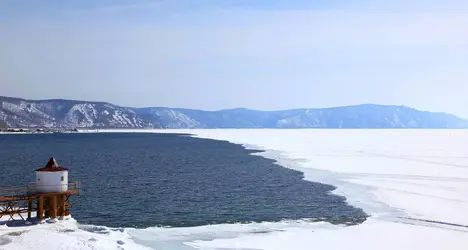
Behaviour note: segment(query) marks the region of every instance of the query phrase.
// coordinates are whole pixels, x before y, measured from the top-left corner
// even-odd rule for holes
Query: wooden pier
[[[22,214],[27,214],[27,220],[32,220],[32,212],[36,212],[36,219],[41,220],[48,218],[54,219],[58,217],[66,216],[70,214],[69,210],[72,206],[70,199],[72,195],[81,193],[81,187],[79,182],[74,183],[69,183],[66,191],[60,192],[52,192],[44,193],[38,192],[35,184],[22,187],[14,187],[0,188],[0,217],[9,216],[8,220],[13,220],[15,215],[18,215],[23,221],[25,219]],[[43,184],[40,188],[44,188]]]

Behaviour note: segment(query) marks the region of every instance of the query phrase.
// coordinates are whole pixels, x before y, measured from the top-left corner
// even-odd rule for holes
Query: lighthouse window
[[[64,176],[61,176],[61,181],[64,181]]]

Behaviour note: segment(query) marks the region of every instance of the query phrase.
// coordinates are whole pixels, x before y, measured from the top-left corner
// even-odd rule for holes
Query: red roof
[[[51,157],[46,166],[42,168],[37,169],[34,171],[47,172],[54,172],[63,171],[67,171],[70,169],[64,168],[59,166],[55,159],[52,157]]]

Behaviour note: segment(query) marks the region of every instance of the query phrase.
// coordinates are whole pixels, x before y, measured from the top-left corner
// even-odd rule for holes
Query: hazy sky
[[[426,110],[450,112],[468,118],[468,1],[391,0],[318,0],[166,0],[152,1],[118,0],[42,1],[0,0],[0,95],[37,99],[52,98],[64,98],[107,101],[128,106],[161,106],[212,109],[240,107],[271,110],[276,109],[324,107],[366,103],[406,105]]]

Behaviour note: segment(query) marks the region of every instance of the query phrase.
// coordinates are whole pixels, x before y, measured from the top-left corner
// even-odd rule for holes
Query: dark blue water
[[[0,186],[21,185],[34,181],[34,170],[45,165],[49,158],[54,155],[61,166],[70,168],[69,177],[71,181],[81,181],[83,186],[82,196],[73,198],[72,216],[81,223],[119,227],[138,227],[163,226],[182,227],[224,223],[274,221],[289,219],[315,218],[333,223],[361,223],[367,218],[363,211],[346,204],[344,198],[328,193],[335,188],[328,185],[304,181],[303,173],[278,166],[271,160],[258,156],[250,155],[253,151],[228,142],[194,138],[185,135],[165,134],[113,133],[99,134],[45,134],[23,135],[0,135],[0,166],[2,170],[0,177]]]

